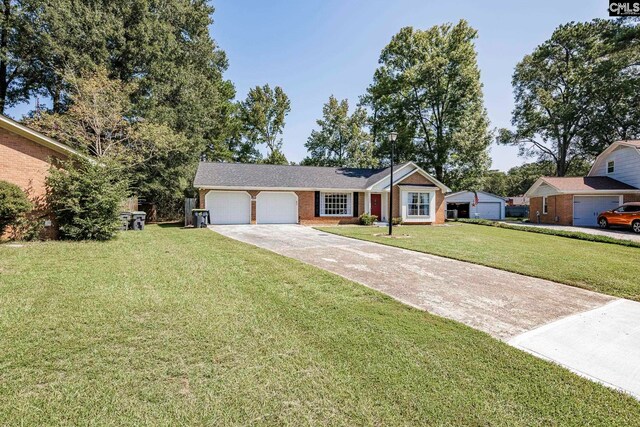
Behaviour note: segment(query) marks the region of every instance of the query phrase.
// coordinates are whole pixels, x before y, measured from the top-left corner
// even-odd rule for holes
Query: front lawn
[[[622,246],[614,244],[592,242],[509,229],[462,223],[449,223],[444,226],[400,226],[393,231],[398,235],[407,234],[408,238],[394,239],[386,237],[387,228],[359,227],[326,227],[320,229],[336,234],[475,263],[567,284],[611,295],[640,301],[640,248]]]
[[[636,400],[579,377],[559,367],[533,357],[466,326],[412,309],[369,289],[313,267],[223,237],[208,230],[182,230],[176,227],[149,226],[144,232],[128,232],[108,243],[35,243],[20,247],[0,247],[0,425],[436,425],[633,425],[640,419],[640,405]]]

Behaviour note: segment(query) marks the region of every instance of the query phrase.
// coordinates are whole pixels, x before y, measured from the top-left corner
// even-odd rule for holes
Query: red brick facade
[[[394,186],[393,197],[393,202],[392,213],[394,218],[401,217],[400,208],[401,204],[400,199],[400,190],[399,185],[413,184],[416,185],[433,185],[435,184],[421,174],[416,172],[404,179]],[[435,199],[436,203],[436,219],[435,224],[443,224],[445,221],[446,212],[444,198],[444,194],[440,188],[436,187],[436,195]],[[412,223],[410,224],[420,224],[422,223]],[[423,224],[432,224],[430,222]]]
[[[364,193],[358,193],[358,209],[357,216],[353,217],[315,217],[315,191],[293,191],[298,197],[298,209],[299,223],[306,225],[321,224],[326,225],[355,224],[359,223],[359,217],[364,211]],[[261,191],[255,190],[247,191],[251,196],[251,223],[256,224],[256,197]],[[199,192],[199,209],[205,209],[205,196],[210,190],[201,190]],[[218,191],[225,191],[223,190],[215,190]]]
[[[7,181],[17,185],[24,190],[29,192],[30,197],[35,198],[39,198],[45,194],[45,181],[50,165],[51,159],[65,159],[66,156],[46,147],[21,136],[0,128],[0,180]]]
[[[298,198],[298,211],[299,223],[305,225],[321,224],[326,225],[355,224],[359,223],[359,217],[365,210],[365,192],[358,192],[358,210],[355,216],[349,217],[315,217],[315,191],[294,191]],[[444,194],[440,188],[436,188],[436,219],[435,223],[440,224],[445,222],[445,209]],[[419,173],[415,173],[400,182],[399,185],[407,184],[430,185],[434,184]],[[400,190],[397,184],[394,189],[393,217],[400,217]],[[251,196],[251,222],[256,223],[256,196],[262,191],[253,190],[247,191]],[[210,190],[199,190],[199,208],[205,209],[205,196]]]
[[[530,198],[529,220],[534,223],[538,223],[537,213],[540,212],[540,222],[542,223],[564,225],[573,225],[573,194],[564,194],[562,195],[547,196],[547,213],[543,214],[543,197],[534,197]]]

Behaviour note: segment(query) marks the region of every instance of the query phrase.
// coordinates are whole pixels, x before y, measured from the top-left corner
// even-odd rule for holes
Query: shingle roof
[[[385,177],[390,172],[389,168],[370,169],[354,168],[302,166],[254,164],[200,162],[194,181],[194,187],[233,187],[266,188],[298,188],[321,189],[364,189]],[[403,165],[394,166],[394,171]]]
[[[543,177],[543,180],[552,186],[563,192],[572,191],[609,190],[635,190],[637,188],[609,177],[599,176],[593,176],[591,177]]]

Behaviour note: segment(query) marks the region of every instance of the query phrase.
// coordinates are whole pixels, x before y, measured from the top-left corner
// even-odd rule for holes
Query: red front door
[[[379,220],[380,218],[381,220],[381,194],[371,194],[371,214],[377,216]]]

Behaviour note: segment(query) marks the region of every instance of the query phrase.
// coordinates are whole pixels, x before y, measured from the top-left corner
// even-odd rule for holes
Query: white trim
[[[330,192],[363,192],[363,188],[357,189],[333,188],[326,188],[282,187],[267,187],[263,186],[259,187],[253,186],[217,186],[197,185],[198,190],[225,190],[248,191],[286,191],[284,192],[298,191],[315,192],[313,191]]]
[[[0,114],[0,127],[19,135],[31,141],[49,148],[56,152],[68,155],[73,155],[85,158],[95,162],[95,160],[75,150],[70,147],[44,135],[21,124],[5,116]]]
[[[257,194],[255,198],[256,208],[256,224],[260,224],[260,222],[258,216],[258,199],[261,195],[266,194],[280,193],[285,194],[293,194],[296,200],[296,224],[300,223],[299,218],[299,199],[298,195],[294,192],[286,191],[262,191]]]
[[[484,194],[495,198],[500,199],[506,202],[508,198],[503,197],[495,194],[484,191],[475,191],[475,193],[482,194]],[[463,191],[459,191],[452,193],[450,193],[445,196],[445,199],[455,197],[455,196],[460,194],[469,192],[470,193],[474,193],[474,191],[470,190],[461,190]]]
[[[613,143],[597,156],[587,176],[595,176],[592,175],[599,166],[601,162],[604,158],[606,156],[621,146],[635,148],[636,155],[640,156],[640,149],[636,145],[630,144],[626,141],[617,141]]]
[[[249,195],[249,223],[247,224],[251,224],[252,217],[251,212],[252,214],[252,203],[253,199],[251,195],[251,194],[246,191],[219,191],[211,190],[206,193],[204,197],[205,199],[205,208],[206,208],[210,211],[212,210],[207,206],[206,199],[207,195],[210,193],[222,193],[226,194],[233,193],[245,193],[248,197]],[[212,217],[213,217],[211,212],[209,212],[210,218],[210,222]]]
[[[436,216],[436,192],[437,190],[432,187],[422,186],[399,186],[400,190],[400,215],[404,223],[421,222],[435,222]],[[408,193],[425,193],[429,194],[429,216],[422,215],[420,216],[408,215],[407,212],[408,203],[407,201]]]
[[[606,173],[607,175],[615,173],[615,160],[608,160],[606,166]],[[611,163],[611,171],[609,171],[609,166]]]
[[[547,215],[548,213],[548,196],[542,196],[542,213],[543,215]]]
[[[382,178],[378,181],[366,188],[366,190],[372,190],[373,187],[382,182],[390,177],[390,172],[389,170],[389,173]],[[412,163],[414,162],[407,162],[396,170],[394,170],[394,174],[405,168],[407,166],[412,165],[416,165]],[[390,167],[386,168],[390,169]]]
[[[395,180],[393,184],[395,185],[399,185],[398,183],[402,181],[417,172],[430,181],[437,187],[441,189],[445,193],[451,192],[451,189],[439,181],[414,163],[413,162],[409,162],[402,167],[397,170],[400,170],[409,165],[412,165],[415,169],[411,172],[400,177]],[[367,190],[372,190],[372,187],[385,180],[390,178],[389,174],[382,179],[371,186],[368,187]],[[388,184],[382,189],[385,191],[389,191],[390,184]],[[398,172],[395,170],[394,174]]]
[[[326,192],[320,191],[320,217],[353,217],[353,192],[337,191],[328,191]],[[347,214],[327,214],[323,213],[324,207],[325,209],[325,205],[324,196],[327,194],[339,194],[347,196]]]

